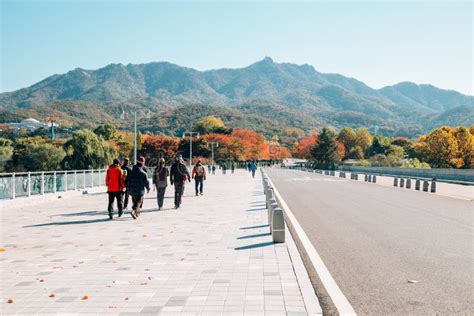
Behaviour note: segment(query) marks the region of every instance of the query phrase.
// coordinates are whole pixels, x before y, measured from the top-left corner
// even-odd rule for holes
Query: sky
[[[1,47],[0,92],[10,91],[29,86],[51,75],[64,73],[75,68],[96,69],[111,63],[145,63],[155,61],[166,61],[200,70],[245,67],[269,55],[274,61],[313,65],[317,71],[343,74],[360,80],[374,88],[378,88],[404,81],[432,84],[440,88],[456,90],[473,96],[473,2],[413,1],[308,1],[304,2],[242,1],[235,2],[177,1],[76,1],[72,0],[50,1],[0,0],[1,22]]]

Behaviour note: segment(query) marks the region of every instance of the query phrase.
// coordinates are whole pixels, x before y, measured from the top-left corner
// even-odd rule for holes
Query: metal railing
[[[50,193],[65,192],[75,190],[102,186],[105,185],[105,177],[106,169],[92,170],[79,170],[57,171],[34,172],[0,173],[0,200],[9,199],[14,199],[20,197],[28,197],[36,195],[42,195]]]

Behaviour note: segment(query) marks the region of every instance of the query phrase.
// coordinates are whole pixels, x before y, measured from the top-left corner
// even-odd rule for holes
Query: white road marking
[[[274,193],[280,203],[282,208],[296,231],[305,250],[310,260],[326,290],[331,299],[338,311],[340,315],[356,315],[355,311],[345,296],[340,289],[316,250],[289,207],[284,200],[266,172],[263,171],[267,177],[274,191]]]

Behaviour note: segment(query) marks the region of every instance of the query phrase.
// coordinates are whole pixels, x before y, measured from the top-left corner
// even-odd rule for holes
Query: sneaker
[[[198,195],[197,191],[195,195],[198,196]]]
[[[123,212],[119,212],[118,215],[119,219],[123,214]]]
[[[133,209],[130,213],[130,214],[134,220],[135,219],[136,219],[135,211]]]
[[[113,220],[113,215],[111,214],[109,214],[109,219],[112,220]]]
[[[203,192],[201,192],[200,194],[202,197],[203,193]]]

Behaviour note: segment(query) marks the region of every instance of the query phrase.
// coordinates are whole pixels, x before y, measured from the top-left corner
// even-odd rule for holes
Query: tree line
[[[417,168],[461,168],[468,169],[474,167],[474,125],[469,128],[461,126],[454,128],[443,126],[421,136],[417,140],[412,140],[402,137],[386,137],[378,135],[372,135],[367,129],[361,128],[357,129],[343,128],[337,133],[324,127],[320,133],[314,132],[307,136],[300,139],[295,145],[292,152],[293,156],[311,160],[317,167],[327,167],[331,168],[342,163],[350,161],[356,165],[363,166]]]
[[[25,136],[14,139],[0,138],[0,171],[15,172],[34,171],[95,169],[104,168],[115,158],[133,157],[134,136],[131,132],[117,130],[115,126],[108,124],[99,126],[93,130],[83,129],[73,132],[70,138],[51,140],[45,136]],[[220,163],[235,161],[264,160],[279,160],[292,156],[287,147],[274,140],[268,140],[261,134],[255,131],[247,129],[233,129],[226,127],[222,119],[212,116],[202,118],[196,123],[192,130],[201,133],[199,138],[193,137],[193,158],[202,159],[206,163],[210,162],[212,153],[211,142],[218,143],[214,148],[214,160]],[[137,142],[138,154],[143,156],[153,163],[160,158],[171,159],[178,153],[182,154],[185,158],[189,157],[190,143],[190,137],[176,137],[138,133]]]

